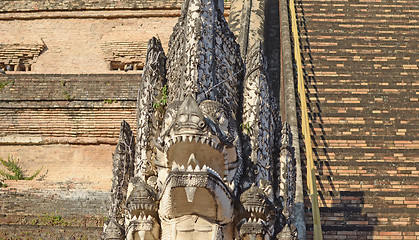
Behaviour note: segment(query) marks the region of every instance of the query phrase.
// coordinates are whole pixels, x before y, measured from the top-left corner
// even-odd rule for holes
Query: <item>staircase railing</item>
[[[310,129],[308,119],[307,107],[306,92],[304,82],[302,66],[301,54],[299,37],[299,33],[297,25],[296,13],[295,8],[295,4],[294,0],[289,0],[289,4],[291,19],[291,27],[293,38],[294,52],[294,56],[296,64],[297,71],[298,89],[300,100],[301,111],[302,125],[302,132],[304,136],[305,148],[307,163],[307,184],[309,192],[311,202],[312,206],[313,228],[313,236],[315,240],[322,240],[322,232],[321,227],[320,214],[318,202],[318,197],[316,183],[316,178],[314,164],[312,154],[312,150]]]

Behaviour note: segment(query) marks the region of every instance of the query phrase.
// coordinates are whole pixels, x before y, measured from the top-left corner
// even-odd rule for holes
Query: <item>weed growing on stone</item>
[[[248,121],[247,123],[241,123],[240,126],[242,130],[243,131],[247,130],[246,131],[249,136],[250,135],[252,131],[251,125]]]
[[[28,177],[24,176],[24,171],[25,172],[18,163],[18,160],[14,159],[13,157],[9,156],[7,160],[4,159],[0,157],[0,163],[8,170],[6,171],[0,170],[0,175],[9,180],[32,180],[39,175],[39,174],[43,167],[42,167],[36,171],[33,175],[29,176]]]
[[[0,91],[4,88],[9,84],[13,84],[13,82],[11,81],[7,81],[3,82],[0,82]]]
[[[64,92],[62,92],[64,96],[64,97],[68,102],[70,99],[71,98],[69,93],[65,90],[62,91]]]
[[[69,224],[68,222],[63,220],[62,216],[60,215],[56,212],[49,214],[45,214],[41,219],[41,220],[45,225],[60,226],[68,226]]]
[[[161,96],[159,100],[157,102],[153,103],[153,108],[157,110],[161,113],[165,112],[164,111],[164,109],[167,104],[167,90],[167,85],[164,85],[161,92]]]
[[[105,104],[108,104],[117,103],[117,100],[113,99],[106,99],[104,100],[103,100]]]

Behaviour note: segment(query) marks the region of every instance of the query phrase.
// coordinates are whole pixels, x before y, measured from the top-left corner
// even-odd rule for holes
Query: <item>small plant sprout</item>
[[[159,100],[154,103],[153,104],[153,108],[157,110],[161,113],[165,112],[164,111],[164,108],[167,104],[168,99],[167,98],[167,85],[164,85],[161,92],[161,96]]]
[[[241,123],[240,126],[243,132],[244,131],[246,130],[248,136],[249,135],[250,135],[252,131],[252,130],[250,122],[246,122],[248,123]]]
[[[0,175],[9,180],[32,180],[39,175],[39,174],[43,167],[42,167],[36,171],[33,175],[28,176],[24,176],[24,172],[25,172],[18,163],[18,160],[14,159],[13,157],[9,156],[7,160],[5,160],[2,158],[0,158],[0,163],[8,170],[6,171],[0,170]]]

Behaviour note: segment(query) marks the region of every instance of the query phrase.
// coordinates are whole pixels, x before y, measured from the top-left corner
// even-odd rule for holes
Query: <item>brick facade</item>
[[[297,8],[304,63],[305,80],[308,94],[315,165],[317,169],[317,183],[324,239],[419,239],[419,185],[418,170],[419,154],[417,93],[418,81],[417,42],[418,40],[417,27],[419,19],[414,9],[418,9],[417,1],[334,1],[302,0],[297,2]],[[311,227],[311,219],[308,215],[307,220],[309,232]],[[307,200],[307,208],[312,207]]]

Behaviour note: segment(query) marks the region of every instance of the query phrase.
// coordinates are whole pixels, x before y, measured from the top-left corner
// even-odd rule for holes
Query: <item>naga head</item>
[[[115,218],[110,218],[105,224],[101,238],[105,240],[120,240],[125,239],[125,231],[123,226],[121,226]]]
[[[221,103],[210,100],[204,100],[199,104],[189,95],[182,101],[173,102],[167,108],[161,133],[157,141],[158,151],[156,165],[162,168],[166,168],[166,174],[172,171],[199,172],[207,172],[213,175],[223,182],[233,191],[235,186],[235,178],[240,162],[238,147],[239,142],[236,122],[234,117]],[[164,180],[167,175],[159,176],[160,184],[164,184]]]
[[[126,202],[126,212],[125,216],[127,219],[128,225],[126,226],[127,232],[127,237],[131,237],[133,239],[158,239],[159,235],[159,231],[160,227],[158,223],[158,217],[157,213],[158,207],[158,202],[156,190],[141,179],[135,176],[131,181],[128,187],[128,196]]]

